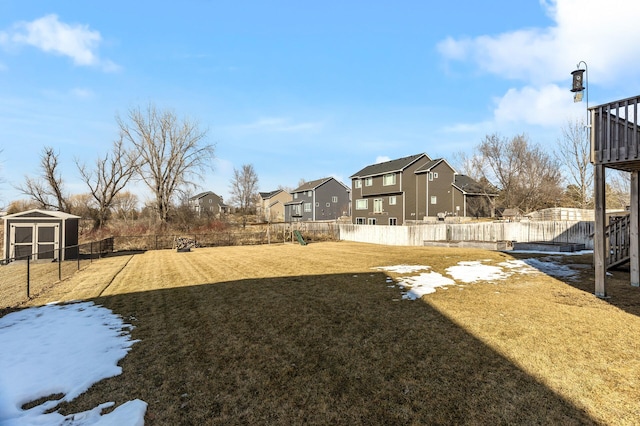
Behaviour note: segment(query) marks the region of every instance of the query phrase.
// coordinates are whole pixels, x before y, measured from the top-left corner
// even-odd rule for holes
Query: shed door
[[[60,256],[57,251],[58,247],[59,224],[36,224],[37,238],[37,259],[56,259]]]
[[[59,224],[31,224],[19,225],[11,224],[11,252],[10,256],[18,260],[26,260],[30,255],[33,260],[42,259],[58,259],[57,249],[59,248]]]
[[[17,225],[11,224],[10,247],[10,257],[14,258],[17,260],[25,260],[33,253],[34,231],[35,230],[33,225]]]

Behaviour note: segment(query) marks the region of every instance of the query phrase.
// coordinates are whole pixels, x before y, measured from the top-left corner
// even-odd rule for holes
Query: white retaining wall
[[[593,244],[594,222],[586,221],[552,221],[526,222],[487,222],[468,224],[431,224],[398,226],[339,224],[341,240],[389,245],[422,246],[425,241],[475,241],[492,242],[505,241],[528,242],[552,242],[582,244],[588,249],[593,249]]]

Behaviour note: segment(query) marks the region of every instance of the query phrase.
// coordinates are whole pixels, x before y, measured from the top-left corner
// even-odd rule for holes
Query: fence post
[[[155,238],[155,250],[158,250],[158,236],[156,233]]]
[[[27,297],[29,300],[30,296],[30,257],[32,256],[27,256]]]
[[[60,281],[62,278],[62,273],[61,268],[62,262],[61,258],[62,254],[62,249],[59,248],[58,251],[58,280]]]

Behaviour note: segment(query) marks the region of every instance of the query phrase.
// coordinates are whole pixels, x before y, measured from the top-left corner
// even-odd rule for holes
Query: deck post
[[[631,286],[640,287],[640,260],[639,255],[640,247],[639,224],[640,226],[639,203],[639,172],[634,170],[631,174],[630,215],[630,276]]]
[[[606,249],[606,225],[605,221],[606,217],[605,204],[605,166],[601,163],[595,163],[594,184],[595,212],[594,256],[595,280],[595,296],[602,298],[607,297],[605,286],[606,270],[606,263],[605,259]]]

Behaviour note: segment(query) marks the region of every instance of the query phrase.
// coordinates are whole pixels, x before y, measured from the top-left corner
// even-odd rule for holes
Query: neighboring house
[[[285,218],[285,203],[292,201],[292,195],[281,189],[269,192],[260,192],[259,195],[258,211],[257,213],[259,218],[267,222],[282,222]]]
[[[466,176],[457,174],[453,167],[444,159],[432,159],[426,154],[422,153],[368,166],[351,176],[353,205],[352,222],[356,224],[401,225],[408,221],[422,221],[429,217],[464,216],[477,216],[479,211],[476,205],[480,196],[491,198],[496,195],[477,192],[481,186]]]
[[[222,197],[210,191],[203,192],[188,199],[189,206],[199,217],[206,216],[216,217],[229,212],[229,208],[223,201]]]
[[[293,199],[289,202],[285,203],[285,221],[289,222],[298,221],[308,221],[335,220],[342,216],[348,216],[350,208],[350,191],[347,186],[332,177],[329,177],[305,183],[296,189],[291,194]]]

